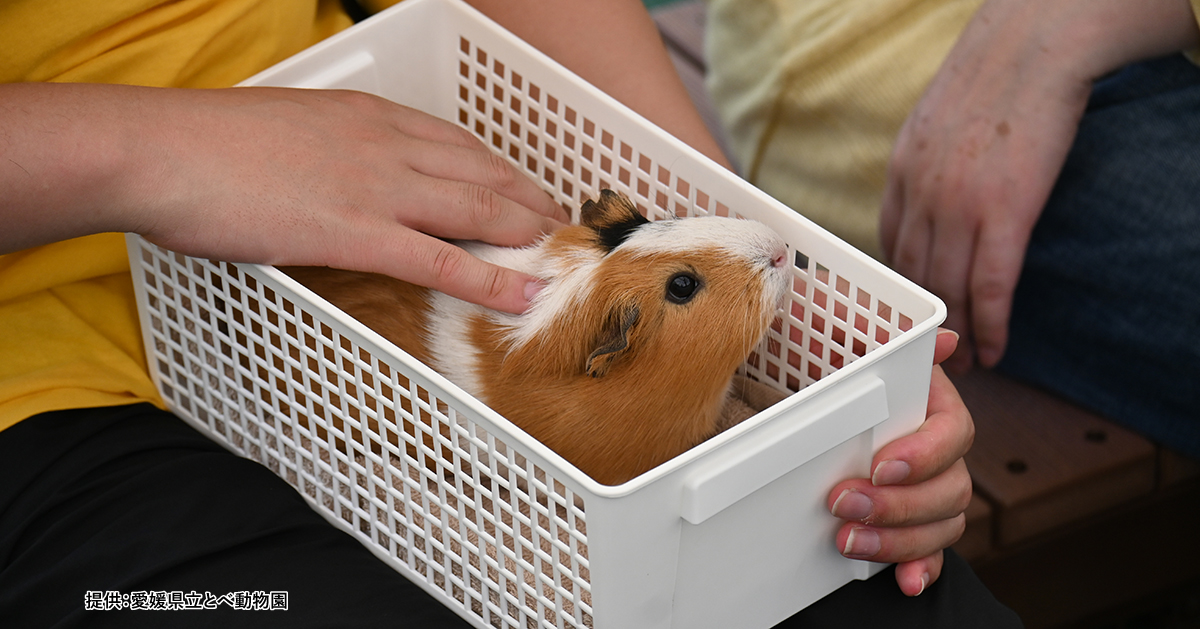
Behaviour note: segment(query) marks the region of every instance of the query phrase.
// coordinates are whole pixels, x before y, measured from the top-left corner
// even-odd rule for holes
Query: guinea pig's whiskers
[[[748,357],[755,344],[757,343],[757,338],[753,338],[753,335],[749,334],[752,324],[749,316],[743,318],[742,323],[742,336],[744,347],[741,353],[743,358]],[[744,303],[749,303],[750,295],[750,285],[743,285],[741,298]]]

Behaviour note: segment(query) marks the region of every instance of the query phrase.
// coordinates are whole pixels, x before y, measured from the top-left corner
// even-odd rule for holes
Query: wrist
[[[124,88],[116,85],[30,84],[5,85],[0,100],[6,113],[0,124],[3,131],[0,152],[5,157],[0,182],[5,198],[0,217],[13,228],[0,240],[0,251],[12,251],[89,234],[130,229],[128,188],[133,178],[133,149],[137,143],[131,133],[141,121],[112,100]]]

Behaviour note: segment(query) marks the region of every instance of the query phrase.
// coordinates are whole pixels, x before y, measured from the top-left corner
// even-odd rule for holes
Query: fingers
[[[543,190],[504,158],[494,154],[468,131],[430,115],[377,98],[351,93],[334,93],[336,97],[367,112],[381,112],[390,122],[382,134],[369,135],[374,152],[367,156],[367,140],[359,142],[359,154],[380,168],[369,178],[370,169],[351,170],[345,181],[356,181],[352,175],[365,177],[356,188],[362,195],[353,206],[358,215],[347,212],[338,217],[341,239],[355,245],[342,257],[341,266],[385,273],[465,300],[514,314],[526,310],[530,299],[542,286],[535,278],[479,260],[441,239],[478,240],[501,246],[524,246],[564,226],[570,216]]]
[[[564,223],[532,211],[526,206],[502,195],[487,186],[457,180],[432,178],[417,174],[407,174],[406,178],[414,184],[407,187],[407,196],[395,208],[395,221],[409,228],[440,238],[466,240],[478,240],[501,246],[522,246],[530,244],[542,235],[551,233],[564,226]]]
[[[922,212],[923,208],[914,201],[922,198],[923,186],[920,175],[922,171],[930,169],[923,162],[929,157],[923,153],[927,143],[922,137],[926,134],[922,115],[915,111],[904,123],[889,161],[885,194],[881,211],[881,235],[883,248],[886,258],[897,271],[920,285],[925,286],[931,217]]]
[[[838,531],[837,544],[844,557],[884,563],[897,563],[917,560],[936,553],[956,542],[965,530],[965,514],[953,518],[923,525],[892,529],[875,527],[854,523],[847,523]]]
[[[526,246],[541,235],[553,232],[570,220],[566,211],[543,190],[505,159],[491,152],[469,133],[451,124],[412,110],[405,110],[401,124],[415,135],[409,151],[408,171],[400,173],[406,195],[404,202],[397,212],[399,222],[411,228],[442,238],[478,240],[501,246]]]
[[[947,316],[943,326],[969,336],[967,342],[962,344],[957,356],[952,356],[948,365],[959,371],[964,371],[972,363],[972,343],[974,330],[970,326],[970,313],[979,306],[969,288],[973,270],[972,260],[977,253],[976,237],[977,227],[972,217],[961,212],[948,214],[934,226],[929,250],[930,262],[924,286],[942,298],[947,308]]]
[[[841,528],[836,539],[839,551],[848,557],[883,562],[903,562],[897,569],[897,579],[903,591],[910,596],[918,594],[940,574],[942,550],[957,541],[966,526],[964,512],[971,498],[971,481],[963,457],[974,439],[974,426],[962,401],[940,367],[933,368],[926,421],[917,432],[887,444],[876,455],[871,479],[851,479],[838,484],[830,493],[827,504],[833,515],[847,521]],[[941,360],[954,350],[958,337],[952,331],[939,332],[934,359]]]
[[[940,367],[934,367],[931,378],[930,393],[926,420],[916,432],[888,443],[874,456],[871,482],[876,486],[920,483],[944,472],[968,452],[973,442],[975,431],[970,415],[954,387]]]
[[[958,333],[950,329],[943,328],[939,328],[936,335],[933,365],[941,364],[955,352],[960,338]]]
[[[910,202],[904,202],[903,217],[898,225],[896,239],[893,249],[892,264],[896,271],[920,285],[928,289],[929,257],[932,225],[929,219],[914,208]]]
[[[921,171],[930,171],[931,166],[915,161],[928,156],[920,155],[926,140],[916,140],[917,149],[913,149],[910,137],[919,131],[919,116],[914,116],[905,124],[890,162],[880,220],[881,244],[886,258],[898,272],[938,295],[947,305],[947,318],[943,325],[970,338],[972,330],[970,326],[971,294],[968,289],[974,245],[973,227],[967,215],[951,213],[935,221],[937,206],[928,199],[931,190],[941,189],[941,174],[934,176],[935,186],[931,187],[915,174]],[[973,349],[968,339],[946,365],[956,371],[965,371],[973,361]]]
[[[1000,233],[985,231],[982,235],[971,279],[972,309],[972,329],[979,362],[986,367],[992,367],[1002,358],[1006,345],[1013,298],[1023,264],[1023,260],[1029,237],[1029,230],[1021,230],[1014,233]]]
[[[486,150],[483,142],[463,127],[416,109],[400,106],[380,98],[390,107],[389,113],[396,127],[401,133],[439,144],[448,144],[474,150]]]
[[[944,554],[941,550],[926,557],[897,564],[895,573],[897,582],[904,594],[908,596],[918,596],[931,584],[939,578],[944,564]]]
[[[498,310],[516,314],[524,311],[533,297],[542,287],[542,283],[532,276],[482,261],[454,245],[412,230],[406,230],[386,244],[382,243],[375,250],[379,252],[371,263],[377,265],[381,272],[418,285],[426,286],[460,299]]]
[[[529,209],[538,215],[562,223],[570,221],[566,211],[530,179],[517,170],[508,160],[487,150],[481,145],[476,149],[444,144],[424,143],[418,145],[420,160],[411,164],[414,171],[434,178],[473,184],[485,191],[498,195],[499,199],[514,202],[516,206]],[[479,198],[480,192],[468,188],[459,193],[466,199]],[[482,205],[486,206],[492,201],[485,201]]]
[[[394,218],[403,225],[440,237],[480,240],[499,245],[516,246],[529,244],[539,235],[553,231],[569,220],[567,213],[540,187],[506,159],[493,153],[468,131],[449,122],[381,98],[355,92],[335,91],[317,93],[351,108],[350,113],[342,115],[362,124],[332,131],[354,140],[348,148],[331,139],[322,147],[325,158],[337,158],[334,174],[358,196],[355,210],[370,214],[390,207]]]
[[[883,527],[907,527],[926,524],[953,518],[965,511],[971,495],[971,481],[964,462],[960,459],[943,473],[923,483],[912,485],[875,486],[863,479],[848,480],[836,486],[830,496],[836,496],[829,508],[832,514],[842,519],[865,524]]]
[[[971,493],[971,482],[963,459],[974,439],[974,426],[969,414],[953,386],[940,368],[935,366],[932,374],[927,419],[915,433],[895,440],[881,448],[874,458],[871,479],[851,479],[836,485],[827,499],[831,512],[839,518],[884,526],[903,526],[927,523],[956,516],[965,509]]]
[[[133,186],[139,211],[128,227],[179,252],[214,259],[284,265],[317,265],[386,274],[503,311],[522,312],[541,284],[527,275],[485,263],[442,239],[469,239],[510,246],[527,245],[562,226],[568,217],[561,207],[515,166],[496,156],[468,132],[432,116],[365,93],[274,88],[241,88],[226,90],[153,90],[138,98],[155,100],[143,110],[157,117],[145,128],[168,130],[152,144],[147,171],[169,171],[158,180]],[[259,147],[262,151],[230,150],[240,146]],[[273,156],[268,160],[257,158],[264,150]]]
[[[830,507],[831,513],[842,519],[885,527],[906,527],[931,523],[956,517],[964,511],[971,497],[971,481],[964,462],[960,459],[944,472],[922,483],[911,485],[874,485],[863,479],[845,481],[834,488],[832,495],[837,495]]]
[[[475,136],[461,127],[414,109],[395,106],[394,116],[399,131],[421,141],[416,147],[421,159],[410,164],[414,170],[435,178],[457,180],[482,186],[543,216],[562,222],[569,222],[569,216],[552,198],[508,161],[492,152]]]

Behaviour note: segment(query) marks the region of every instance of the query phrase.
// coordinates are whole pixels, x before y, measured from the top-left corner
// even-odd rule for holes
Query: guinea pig
[[[670,459],[714,435],[734,374],[769,327],[789,285],[786,244],[762,223],[716,216],[648,222],[626,197],[605,189],[597,201],[586,201],[581,208],[581,224],[562,229],[526,248],[505,248],[474,242],[460,244],[478,258],[541,278],[546,283],[523,315],[495,311],[385,276],[315,267],[291,267],[283,271],[472,394],[599,482],[618,485]]]

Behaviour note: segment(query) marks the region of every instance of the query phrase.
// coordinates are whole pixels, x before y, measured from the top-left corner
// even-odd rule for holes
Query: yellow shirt
[[[93,82],[205,88],[230,86],[350,25],[338,0],[10,0],[0,3],[0,82],[46,81]],[[99,234],[0,256],[0,431],[28,416],[51,410],[148,402],[163,405],[148,375],[122,234]]]
[[[710,0],[706,52],[710,93],[731,138],[731,149],[748,180],[866,253],[880,257],[878,222],[888,160],[897,132],[982,0]],[[1195,14],[1200,15],[1200,0],[1191,0]]]

